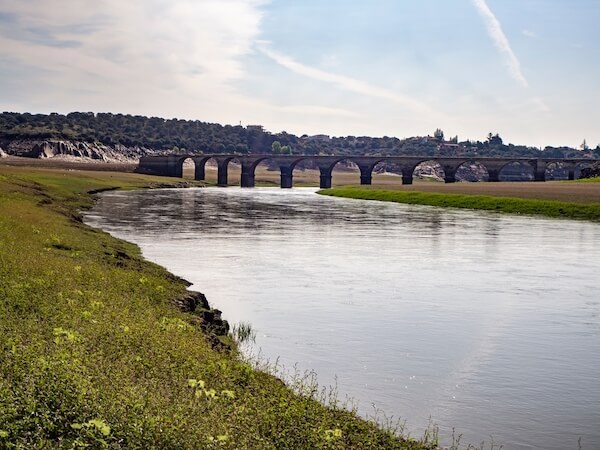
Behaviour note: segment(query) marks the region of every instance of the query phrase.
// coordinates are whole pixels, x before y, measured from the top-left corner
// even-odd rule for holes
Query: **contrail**
[[[268,48],[264,44],[257,47],[262,53],[280,65],[297,74],[334,85],[340,89],[342,89],[360,94],[383,99],[394,102],[413,111],[423,113],[431,113],[432,111],[430,107],[418,100],[387,89],[372,85],[368,83],[349,77],[328,72],[312,67],[303,64],[286,55],[279,53]]]
[[[474,5],[484,20],[488,32],[498,50],[502,55],[509,70],[511,77],[521,85],[526,88],[528,87],[528,82],[521,70],[520,62],[513,51],[507,38],[503,31],[500,23],[488,6],[485,0],[472,0]]]

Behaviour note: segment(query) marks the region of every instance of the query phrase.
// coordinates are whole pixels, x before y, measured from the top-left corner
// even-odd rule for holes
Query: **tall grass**
[[[90,190],[121,186],[132,187],[161,183],[163,179],[125,174],[73,173],[0,167],[0,448],[38,448],[301,449],[419,449],[436,447],[431,439],[421,442],[403,437],[336,406],[325,407],[314,394],[316,385],[308,383],[295,390],[241,358],[236,350],[215,350],[214,337],[202,331],[201,317],[178,310],[173,303],[186,294],[186,284],[158,266],[143,260],[138,247],[81,224],[77,210],[91,204]],[[237,334],[251,336],[251,328]]]
[[[256,338],[256,333],[251,324],[247,322],[242,322],[233,325],[231,334],[237,343],[240,344],[246,343],[255,342]]]
[[[515,214],[540,215],[549,217],[596,221],[600,221],[600,203],[582,204],[559,201],[476,195],[470,195],[388,190],[357,188],[359,187],[344,187],[317,191],[319,194],[338,197],[424,205],[494,211]]]

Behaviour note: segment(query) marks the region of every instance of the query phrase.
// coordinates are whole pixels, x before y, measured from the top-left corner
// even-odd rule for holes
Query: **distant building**
[[[448,142],[442,142],[438,145],[437,150],[444,153],[450,153],[457,156],[461,154],[465,151],[464,147],[460,144]]]
[[[463,147],[459,144],[455,143],[444,142],[439,144],[439,148],[446,148],[459,149]]]

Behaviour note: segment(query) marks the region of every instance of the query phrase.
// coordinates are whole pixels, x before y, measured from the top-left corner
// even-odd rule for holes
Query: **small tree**
[[[490,132],[487,137],[487,141],[489,145],[502,145],[503,143],[503,141],[497,132],[494,136],[491,132]]]
[[[439,141],[443,141],[444,139],[444,131],[439,128],[438,128],[434,131],[434,135],[433,136],[435,140]]]
[[[585,138],[579,148],[583,151],[589,150],[589,145],[588,147],[587,143]]]
[[[275,154],[281,154],[282,150],[282,147],[280,142],[278,141],[274,141],[272,144],[272,153]]]

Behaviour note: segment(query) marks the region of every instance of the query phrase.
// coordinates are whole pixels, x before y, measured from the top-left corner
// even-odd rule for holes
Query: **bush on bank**
[[[158,266],[143,260],[138,247],[81,224],[77,211],[93,203],[88,191],[107,188],[145,186],[158,179],[133,174],[75,173],[0,167],[0,448],[124,448],[291,449],[360,448],[412,449],[435,448],[434,442],[417,442],[395,434],[340,408],[326,407],[317,401],[321,392],[315,385],[299,383],[295,393],[274,376],[254,369],[234,350],[216,350],[213,339],[198,327],[199,318],[174,307],[174,302],[186,293],[186,284]]]

